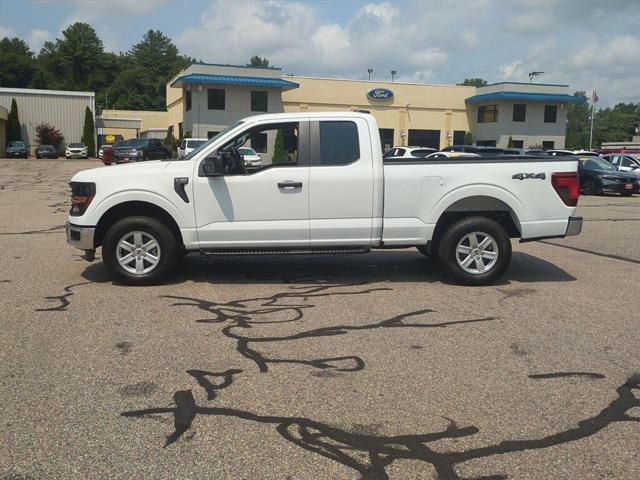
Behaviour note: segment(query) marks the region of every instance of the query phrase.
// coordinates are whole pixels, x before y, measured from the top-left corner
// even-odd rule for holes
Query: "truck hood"
[[[164,170],[171,162],[167,161],[155,160],[157,161],[149,161],[134,163],[119,164],[111,166],[107,166],[81,171],[74,175],[71,180],[73,182],[93,182],[97,183],[101,180],[107,179],[111,180],[120,177],[130,177],[131,175],[142,176]]]

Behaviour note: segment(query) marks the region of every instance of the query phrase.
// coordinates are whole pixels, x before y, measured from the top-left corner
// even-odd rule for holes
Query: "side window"
[[[626,158],[622,158],[620,162],[621,165],[627,167],[631,167],[633,164],[630,160]]]
[[[359,159],[360,157],[358,133],[356,123],[349,121],[321,121],[319,125],[320,156],[319,161],[319,165],[328,166],[347,165]]]
[[[220,151],[229,151],[240,148],[247,147],[253,148],[256,152],[261,154],[263,166],[280,164],[281,165],[298,165],[299,141],[300,126],[298,122],[286,122],[284,123],[266,124],[255,127],[243,132],[220,148]]]
[[[180,145],[180,149],[183,150],[186,148],[186,140],[183,140]]]
[[[555,105],[545,105],[544,114],[544,122],[547,123],[556,123],[557,117],[557,106]]]

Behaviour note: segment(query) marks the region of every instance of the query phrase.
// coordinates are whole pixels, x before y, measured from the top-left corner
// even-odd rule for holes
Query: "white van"
[[[192,151],[209,140],[205,138],[184,138],[178,148],[178,158],[182,159]]]

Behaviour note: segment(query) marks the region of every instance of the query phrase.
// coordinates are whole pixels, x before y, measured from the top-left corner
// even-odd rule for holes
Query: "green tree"
[[[163,144],[171,153],[173,158],[174,157],[175,157],[177,153],[177,145],[178,147],[177,139],[175,138],[171,129],[167,129],[167,134],[163,142]]]
[[[567,111],[567,118],[566,137],[565,144],[567,149],[581,149],[588,148],[590,131],[590,121],[591,107],[585,100],[581,103],[570,104]],[[576,91],[573,96],[586,99],[586,95],[584,91]]]
[[[32,80],[35,73],[34,55],[26,43],[22,40],[18,38],[11,38],[5,37],[0,40],[0,87],[26,88]]]
[[[634,133],[635,128],[640,124],[640,103],[620,103],[613,106],[600,110],[595,113],[594,122],[593,147],[597,148],[604,142],[609,142],[630,141]]]
[[[456,84],[459,86],[471,86],[480,87],[487,86],[487,81],[481,78],[465,78],[465,80],[461,83]]]
[[[14,141],[22,141],[21,128],[19,119],[17,103],[14,97],[11,103],[11,106],[7,121],[6,130],[6,138],[7,142]]]
[[[274,152],[272,158],[272,164],[280,163],[288,161],[288,156],[285,150],[284,145],[284,134],[282,129],[279,129],[277,133],[276,138],[274,144]]]
[[[92,112],[89,107],[86,107],[85,112],[85,117],[83,130],[83,134],[81,140],[83,144],[87,147],[87,154],[90,158],[95,156],[95,137],[94,116]]]
[[[101,78],[104,73],[103,69],[104,63],[104,49],[103,44],[92,27],[88,23],[77,22],[66,28],[62,33],[62,38],[57,40],[54,46],[48,46],[53,55],[53,61],[58,62],[58,68],[53,68],[63,74],[56,81],[57,86],[62,89],[91,90],[95,91],[97,86],[101,84]]]
[[[260,68],[268,68],[269,66],[269,60],[266,58],[261,57],[257,55],[253,55],[250,59],[248,64],[247,65],[247,66]]]
[[[510,134],[509,137],[509,141],[507,143],[507,148],[513,148],[513,138]]]

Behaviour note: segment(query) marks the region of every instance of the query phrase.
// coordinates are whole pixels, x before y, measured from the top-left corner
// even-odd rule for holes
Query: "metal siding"
[[[5,92],[0,89],[0,105],[10,110],[12,99],[16,99],[19,117],[22,128],[23,141],[33,148],[37,145],[35,126],[44,121],[56,127],[64,135],[65,144],[81,141],[84,124],[85,108],[89,107],[94,114],[94,95],[83,96],[58,94],[52,95],[24,92]]]

